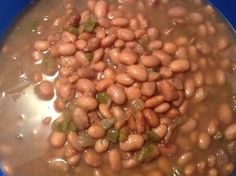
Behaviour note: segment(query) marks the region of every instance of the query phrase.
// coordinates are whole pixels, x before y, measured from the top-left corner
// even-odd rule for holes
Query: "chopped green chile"
[[[143,161],[148,159],[153,156],[153,153],[155,149],[155,145],[151,144],[150,144],[143,146],[136,156],[137,160],[139,161]]]
[[[72,115],[73,110],[77,107],[75,103],[73,102],[69,102],[71,103],[68,103],[62,114],[64,117],[70,119]]]
[[[128,138],[129,132],[126,130],[120,130],[119,137],[119,142],[123,142],[127,140]]]
[[[159,141],[162,139],[157,135],[159,134],[157,134],[153,131],[149,131],[147,134],[147,138],[148,142],[154,142],[154,143]]]
[[[145,104],[141,99],[137,99],[132,101],[132,106],[131,104],[133,112],[136,113],[144,109],[145,108]]]
[[[68,32],[77,36],[79,35],[79,29],[75,27],[71,26],[67,29]]]
[[[75,125],[68,119],[63,119],[62,121],[58,122],[55,123],[55,127],[56,131],[64,133],[68,133],[72,131],[75,131],[76,129]]]
[[[142,47],[144,53],[146,54],[150,52],[148,48],[148,44],[149,46],[150,41],[149,37],[145,36],[141,38],[138,42]]]
[[[105,92],[101,92],[96,94],[96,99],[100,102],[98,103],[107,104],[108,103],[109,97],[107,93]]]
[[[114,123],[113,119],[105,119],[101,120],[100,124],[101,122],[101,127],[107,130],[111,128],[114,124]]]
[[[117,143],[119,139],[119,131],[117,129],[113,128],[111,129],[109,129],[107,133],[107,137],[106,135],[108,141],[115,143]]]
[[[80,27],[80,31],[81,33],[84,32],[93,32],[93,31],[95,28],[97,23],[95,19],[91,18],[89,18],[84,22],[82,23]]]
[[[88,58],[89,62],[92,62],[94,55],[92,52],[87,52],[85,53],[87,60]]]
[[[155,68],[149,68],[146,70],[150,73],[156,72]]]
[[[232,107],[232,109],[235,113],[236,111],[236,94],[232,95],[231,103]]]
[[[175,165],[174,167],[172,167],[171,171],[170,176],[183,176],[182,171],[181,172],[180,168],[176,167]]]
[[[214,140],[219,142],[224,140],[224,134],[220,131],[216,131],[218,132],[214,135],[213,139],[214,137]]]
[[[40,66],[41,66],[41,70],[45,75],[52,76],[57,72],[58,68],[56,60],[51,55],[47,53],[48,54],[45,54]]]
[[[90,137],[86,131],[81,132],[79,133],[79,137],[78,141],[81,147],[90,147],[94,146],[94,145],[96,141],[94,138]]]
[[[32,32],[35,32],[38,26],[38,23],[36,19],[35,18],[33,19],[32,20],[30,24],[30,28]]]

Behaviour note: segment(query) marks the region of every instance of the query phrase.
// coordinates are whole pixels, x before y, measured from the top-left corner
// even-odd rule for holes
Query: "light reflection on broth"
[[[211,56],[206,49],[208,46],[201,48],[203,44],[197,48],[210,57],[209,64],[205,62],[205,58],[192,54],[192,63],[191,68],[193,72],[185,73],[185,79],[195,79],[198,85],[197,91],[190,100],[190,107],[187,113],[193,123],[198,122],[197,130],[189,131],[185,128],[180,129],[180,134],[176,134],[175,144],[180,148],[180,152],[172,157],[162,156],[152,162],[143,164],[135,168],[121,170],[120,173],[113,173],[107,164],[103,164],[98,168],[94,168],[87,166],[82,160],[79,166],[75,166],[71,169],[64,158],[65,148],[52,148],[48,141],[52,126],[46,123],[57,119],[60,114],[54,110],[54,103],[56,95],[49,101],[40,100],[35,94],[35,87],[36,83],[32,83],[33,75],[35,72],[40,71],[40,58],[48,51],[41,53],[34,50],[34,42],[39,39],[44,39],[49,36],[54,37],[58,37],[71,14],[85,8],[85,0],[41,0],[34,6],[27,11],[19,20],[8,36],[2,48],[0,66],[0,90],[1,94],[0,103],[0,116],[1,120],[0,125],[0,157],[2,161],[3,168],[9,175],[32,176],[54,176],[88,175],[101,176],[105,175],[160,176],[168,175],[170,171],[178,172],[175,166],[181,154],[187,151],[192,152],[194,156],[191,163],[184,168],[185,175],[188,175],[188,171],[200,169],[201,161],[208,160],[209,169],[208,176],[214,176],[215,169],[221,169],[214,165],[211,168],[211,162],[215,158],[211,154],[212,151],[219,152],[215,155],[220,155],[219,147],[226,149],[226,144],[219,145],[213,141],[211,147],[206,147],[200,142],[196,142],[200,135],[204,140],[208,134],[202,133],[198,136],[198,132],[204,132],[208,128],[209,122],[217,116],[217,112],[216,108],[223,102],[230,102],[232,94],[236,93],[236,86],[235,75],[227,72],[227,79],[228,83],[221,86],[216,87],[217,84],[221,84],[221,80],[212,77],[217,74],[215,70],[216,66],[224,69],[224,63],[227,68],[227,58],[233,61],[236,61],[236,51],[235,38],[234,34],[230,33],[228,28],[215,13],[206,12],[206,9],[211,12],[209,5],[207,9],[201,5],[200,0],[195,0],[193,6],[191,0],[170,0],[170,7],[177,5],[182,5],[188,8],[189,12],[197,10],[204,15],[206,23],[205,27],[199,25],[199,29],[195,30],[197,25],[191,24],[187,27],[178,27],[186,24],[179,18],[170,20],[166,13],[169,1],[161,0],[162,5],[148,9],[147,14],[150,22],[150,26],[155,26],[160,29],[161,39],[166,42],[175,42],[180,49],[173,52],[167,49],[165,50],[172,56],[174,52],[176,58],[184,57],[183,52],[186,48],[180,46],[190,45],[194,46],[198,38],[214,45],[220,36],[225,36],[230,39],[232,46],[218,54],[217,48],[213,47]],[[206,84],[208,98],[203,102],[198,102],[201,95],[205,93],[205,89],[201,89],[202,84]],[[132,9],[127,8],[127,15],[132,12],[137,12],[141,6],[138,2]],[[43,79],[53,81],[58,75],[58,73],[53,76],[47,76],[43,75]],[[208,37],[203,33],[206,27],[210,34],[216,32],[214,37]],[[236,152],[228,156],[233,163]],[[176,173],[169,176],[183,176]],[[126,69],[121,66],[120,72]],[[236,65],[232,64],[234,68],[235,73]],[[201,76],[205,79],[201,82]],[[176,120],[175,123],[183,123]],[[187,44],[184,42],[187,37]],[[235,118],[231,123],[236,122]],[[212,25],[216,26],[212,30]],[[218,61],[221,57],[223,61]],[[205,150],[201,151],[198,147]],[[109,0],[110,3],[115,1]]]

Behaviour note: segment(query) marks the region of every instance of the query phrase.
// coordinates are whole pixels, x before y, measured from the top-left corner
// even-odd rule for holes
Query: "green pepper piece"
[[[135,113],[136,113],[144,109],[145,108],[145,104],[141,99],[137,99],[132,101],[132,105],[131,105],[134,112]]]
[[[180,169],[180,168],[173,166],[175,167],[172,167],[171,171],[170,176],[182,176],[183,175],[181,170]]]
[[[75,27],[71,26],[67,29],[68,32],[77,36],[79,35],[79,29]]]
[[[124,130],[120,130],[119,139],[120,142],[124,142],[128,139],[128,135],[129,135],[128,131]]]
[[[108,130],[109,129],[113,126],[114,122],[112,119],[104,119],[102,120],[101,121],[101,125],[104,129]]]
[[[149,131],[147,134],[147,140],[150,142],[154,142],[154,143],[159,141],[162,139],[157,135],[159,134],[157,134],[153,131]]]
[[[96,99],[100,102],[98,103],[106,104],[107,104],[107,103],[109,99],[109,97],[107,93],[105,92],[101,92],[96,94]]]
[[[84,132],[80,132],[78,136],[79,136],[78,138],[78,142],[81,147],[91,147],[95,145],[96,140],[88,135],[87,131],[82,131]]]
[[[110,142],[117,143],[119,138],[119,131],[117,129],[113,128],[111,129],[109,129],[107,133],[107,138]]]
[[[213,139],[216,141],[222,141],[224,138],[224,134],[220,131],[216,131],[218,132],[214,135]]]
[[[81,32],[92,32],[95,28],[97,23],[94,19],[90,18],[88,19],[84,22],[83,22],[81,27],[82,27],[81,31],[82,30]]]
[[[87,52],[85,53],[87,60],[88,58],[89,62],[92,62],[94,55],[92,52]]]
[[[138,151],[137,157],[136,155],[138,161],[143,161],[149,159],[151,156],[152,158],[153,153],[155,149],[155,146],[152,144],[147,145],[143,146],[139,152]]]
[[[62,121],[55,123],[55,127],[56,131],[63,133],[68,133],[72,131],[75,131],[76,127],[74,125],[71,121],[67,119],[63,119]]]
[[[45,75],[52,76],[57,72],[58,68],[57,64],[56,59],[54,59],[51,55],[47,54],[45,54],[40,66],[41,66],[41,70]]]
[[[31,31],[34,32],[35,32],[38,26],[37,20],[35,18],[33,19],[32,20],[30,25],[31,27]]]

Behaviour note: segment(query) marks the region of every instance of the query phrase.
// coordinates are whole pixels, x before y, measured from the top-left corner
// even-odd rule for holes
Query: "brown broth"
[[[55,98],[49,101],[43,101],[36,97],[34,91],[35,84],[32,81],[32,73],[39,69],[39,65],[35,64],[32,58],[33,46],[34,41],[38,39],[45,39],[49,34],[61,33],[63,25],[70,13],[84,9],[85,5],[85,0],[73,1],[75,0],[41,0],[23,14],[11,30],[2,47],[0,58],[0,90],[1,94],[0,103],[0,116],[1,120],[0,125],[0,157],[3,164],[3,168],[8,175],[33,176],[67,176],[76,175],[91,176],[89,175],[100,176],[106,175],[139,176],[144,175],[151,176],[158,175],[158,171],[168,176],[172,166],[176,166],[176,161],[183,152],[188,151],[192,151],[194,155],[193,163],[206,159],[206,155],[214,153],[219,147],[226,149],[227,143],[213,144],[206,151],[200,151],[195,144],[190,142],[190,136],[195,134],[177,134],[175,138],[186,141],[184,148],[180,148],[176,155],[169,157],[160,157],[156,160],[131,169],[125,169],[118,173],[113,173],[106,164],[97,169],[86,166],[83,162],[71,170],[64,164],[63,170],[59,167],[53,168],[50,162],[63,161],[63,149],[54,149],[49,145],[48,140],[51,130],[51,125],[43,125],[42,122],[46,117],[51,117],[53,122],[59,114],[53,109],[53,102]],[[147,12],[151,25],[160,28],[162,33],[169,30],[172,30],[173,26],[167,16],[166,13],[168,7],[176,5],[182,5],[191,11],[197,11],[204,14],[205,20],[210,22],[216,27],[217,34],[210,36],[206,39],[213,47],[219,37],[224,36],[230,39],[231,44],[229,48],[223,51],[210,55],[209,60],[215,63],[216,67],[221,67],[221,60],[228,57],[232,62],[236,62],[236,50],[235,35],[222,18],[216,13],[208,15],[205,8],[205,2],[199,5],[195,4],[202,1],[180,0],[170,0],[169,5],[161,5],[154,8],[150,8]],[[222,101],[230,102],[232,94],[236,93],[236,88],[235,73],[227,72],[227,84],[217,88],[215,84],[207,86],[208,94],[208,98],[204,101],[197,104],[191,101],[186,116],[196,118],[198,123],[197,130],[201,131],[206,129],[208,124],[211,119],[216,118],[219,105]],[[174,41],[181,36],[186,36],[193,39],[193,44],[197,33],[195,24],[188,27],[177,27],[167,35],[163,35],[162,41]],[[209,68],[200,70],[211,77],[215,77],[215,65]],[[198,64],[200,59],[196,57],[191,60]],[[186,77],[192,77],[195,72],[190,72]],[[54,25],[56,19],[60,22],[57,26]],[[235,160],[235,156],[231,155],[230,160]],[[53,75],[52,77],[44,77],[50,80],[54,79]],[[235,113],[234,114],[234,123],[236,122]],[[70,9],[72,5],[71,12],[66,9]],[[224,129],[225,125],[220,127]],[[166,160],[167,164],[163,164]]]

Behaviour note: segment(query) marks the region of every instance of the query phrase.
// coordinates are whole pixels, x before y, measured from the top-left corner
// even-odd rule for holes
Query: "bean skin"
[[[136,53],[129,49],[126,49],[124,50],[120,53],[119,58],[120,63],[127,65],[132,65],[136,63],[138,59],[137,60],[137,56]]]
[[[226,129],[225,128],[224,135],[227,140],[232,140],[236,139],[236,123],[229,125]]]
[[[198,145],[199,149],[204,150],[208,149],[210,145],[211,141],[210,140],[210,135],[209,137],[208,133],[204,132],[200,132],[198,136]]]
[[[94,138],[100,138],[104,137],[105,133],[104,127],[103,129],[101,126],[94,125],[88,128],[88,135]]]
[[[94,83],[88,79],[79,79],[76,84],[77,90],[83,93],[86,92],[88,92],[95,93],[96,91]]]
[[[127,86],[129,86],[133,84],[134,82],[135,81],[131,78],[125,73],[121,73],[116,76],[116,81],[121,84]]]
[[[142,83],[141,89],[142,95],[149,97],[153,96],[155,94],[156,90],[156,83],[154,82],[146,82]]]
[[[121,169],[122,166],[121,161],[121,157],[120,153],[118,149],[112,149],[108,154],[108,160],[111,170],[117,172]]]
[[[147,123],[148,123],[148,125],[154,128],[158,126],[160,122],[159,118],[158,117],[155,112],[151,109],[146,109],[142,111],[144,112],[143,113]]]
[[[51,145],[54,147],[61,147],[65,144],[66,140],[66,135],[63,133],[58,132],[54,132],[51,134],[50,141]]]
[[[126,96],[124,90],[119,86],[115,85],[111,85],[107,90],[108,95],[111,97],[112,101],[113,101],[117,104],[120,105],[124,104],[126,100]]]
[[[187,71],[188,69],[189,71],[190,65],[190,64],[188,60],[182,59],[177,59],[179,60],[175,60],[170,63],[170,67],[173,72],[182,73]]]
[[[122,28],[124,29],[118,29],[117,34],[118,34],[118,38],[125,41],[130,41],[134,40],[135,37],[134,32],[128,29]]]
[[[89,126],[89,120],[86,112],[82,109],[77,107],[73,112],[72,119],[73,117],[73,121],[78,129],[83,130],[87,129]]]
[[[99,18],[105,17],[107,13],[107,11],[108,5],[106,1],[100,0],[98,2],[97,0],[96,6],[95,4],[94,11],[95,15]]]
[[[77,101],[78,107],[79,105],[82,109],[89,110],[93,110],[97,108],[98,104],[97,100],[95,98],[86,96],[80,96],[81,97],[78,97]]]
[[[42,81],[36,88],[36,92],[39,98],[43,99],[44,100],[49,100],[53,98],[54,94],[54,88],[52,83],[48,81]]]
[[[146,67],[155,67],[159,65],[160,63],[160,61],[158,57],[150,55],[142,55],[140,58],[141,63]]]
[[[138,81],[142,82],[146,80],[147,80],[147,73],[146,69],[139,65],[130,65],[132,66],[128,66],[127,69],[127,74],[132,78]]]
[[[90,166],[95,167],[99,167],[97,166],[101,165],[102,161],[102,159],[100,155],[95,152],[95,151],[91,149],[86,149],[88,150],[85,150],[83,154],[83,158],[86,164],[88,164]]]
[[[119,145],[121,150],[125,152],[138,150],[139,149],[143,146],[144,142],[144,138],[140,135],[136,134],[130,134],[128,137],[127,141],[123,142],[119,142],[121,143]]]
[[[233,119],[233,116],[231,108],[229,104],[225,102],[224,102],[220,104],[218,111],[218,117],[220,121],[221,122],[225,124],[226,124],[226,125],[231,123]]]

